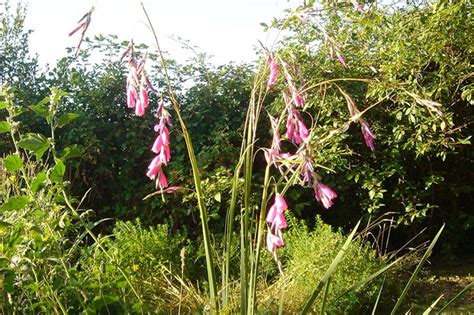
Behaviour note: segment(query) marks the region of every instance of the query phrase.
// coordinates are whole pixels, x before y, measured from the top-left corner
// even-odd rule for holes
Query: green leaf
[[[45,171],[41,171],[43,172],[38,173],[36,177],[33,181],[31,185],[31,188],[33,192],[37,192],[45,181],[47,177]]]
[[[438,298],[439,299],[437,299],[425,310],[422,315],[428,315],[433,311],[435,307],[442,298],[445,295],[441,294]]]
[[[3,109],[7,107],[8,106],[8,102],[4,101],[0,101],[0,109]]]
[[[60,100],[63,97],[68,95],[70,94],[64,91],[59,90],[57,87],[53,87],[51,90],[52,94],[52,99],[55,104],[57,104]]]
[[[17,210],[22,208],[29,204],[32,201],[30,196],[17,196],[17,197],[13,197],[11,198],[5,203],[0,207],[0,213],[2,213],[6,211]]]
[[[0,133],[4,133],[9,132],[11,127],[9,123],[6,121],[1,121],[0,124]]]
[[[32,106],[40,106],[40,107],[48,103],[49,103],[50,99],[50,97],[48,96],[44,98],[39,102],[35,105]]]
[[[39,105],[31,105],[30,107],[37,115],[41,117],[46,118],[50,115],[49,110],[50,109],[46,106],[42,105],[37,104]]]
[[[455,302],[461,297],[468,291],[473,288],[474,288],[474,281],[473,281],[463,289],[453,298],[440,309],[437,314],[442,314],[451,304]]]
[[[99,309],[103,307],[114,303],[119,301],[119,299],[117,296],[113,295],[102,295],[100,296],[96,296],[93,301],[94,308]]]
[[[221,194],[219,191],[218,193],[214,195],[214,199],[218,202],[221,202]]]
[[[20,147],[25,149],[35,154],[37,158],[38,159],[42,159],[41,158],[45,152],[49,149],[50,144],[48,140],[43,135],[39,134],[35,134],[29,133],[31,134],[28,134],[20,140],[18,144]]]
[[[122,276],[121,276],[115,280],[116,285],[120,288],[125,288],[127,285],[128,284],[126,278]]]
[[[12,226],[13,225],[9,223],[4,221],[0,221],[0,229],[4,229]]]
[[[417,276],[427,259],[430,255],[435,245],[443,230],[445,225],[443,223],[443,225],[438,232],[426,251],[409,280],[407,284],[401,294],[391,313],[392,315],[397,313],[398,308],[400,307],[408,291],[413,284]]]
[[[81,116],[80,115],[75,113],[68,113],[60,115],[57,122],[59,128],[60,128],[71,122],[72,120],[76,119]]]
[[[3,274],[3,288],[4,292],[9,293],[13,293],[15,285],[14,286],[15,280],[15,272],[11,270],[5,270]]]
[[[82,148],[80,147],[76,144],[68,146],[67,147],[63,149],[61,157],[62,160],[65,161],[70,158],[72,158],[81,157],[83,152]]]
[[[51,169],[50,178],[51,182],[55,183],[59,183],[61,182],[65,172],[65,166],[61,159],[56,159],[56,164],[52,170]]]
[[[3,162],[5,169],[9,172],[14,172],[20,169],[23,165],[23,161],[19,156],[11,154],[4,158]]]

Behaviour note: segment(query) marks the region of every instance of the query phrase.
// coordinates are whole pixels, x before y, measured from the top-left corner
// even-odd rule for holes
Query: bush
[[[276,313],[282,298],[284,313],[295,313],[301,311],[320,280],[344,243],[346,239],[341,230],[333,231],[330,225],[325,224],[318,216],[315,228],[311,230],[301,221],[289,220],[289,231],[285,234],[286,245],[280,252],[284,275],[261,291],[259,310]],[[365,306],[370,307],[373,303],[379,287],[379,282],[370,282],[357,292],[352,291],[336,301],[331,302],[337,297],[356,283],[363,280],[384,266],[385,261],[377,257],[376,252],[366,244],[354,239],[331,278],[328,299],[327,312],[332,313],[363,313]],[[271,279],[275,273],[275,267],[263,271],[265,279]],[[323,293],[313,305],[313,312],[320,311]],[[270,255],[265,255],[263,266],[275,265]]]
[[[195,256],[193,248],[183,234],[176,233],[171,234],[167,225],[161,225],[145,228],[138,219],[134,222],[117,221],[112,236],[100,237],[95,244],[84,249],[80,263],[85,286],[89,288],[88,312],[95,312],[107,309],[119,313],[142,310],[147,311],[172,311],[180,308],[184,311],[196,311],[205,303],[204,299],[189,281],[183,280],[191,274],[199,274],[198,267],[193,266]]]

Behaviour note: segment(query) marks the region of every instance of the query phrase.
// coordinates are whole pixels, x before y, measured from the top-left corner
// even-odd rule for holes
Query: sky
[[[172,58],[184,61],[189,54],[183,50],[179,44],[168,38],[174,36],[188,40],[202,51],[215,56],[210,60],[218,65],[231,61],[242,62],[254,60],[254,47],[258,45],[258,40],[269,46],[275,41],[275,34],[264,33],[261,22],[270,22],[273,17],[282,17],[284,9],[295,6],[301,1],[274,0],[145,0],[143,2],[148,11],[158,35],[162,49],[170,52]],[[153,40],[151,33],[145,24],[145,18],[139,0],[22,0],[27,6],[26,28],[34,30],[30,40],[30,48],[33,53],[38,53],[40,64],[54,64],[57,59],[65,55],[65,48],[76,45],[79,37],[78,33],[68,38],[68,33],[74,28],[78,21],[91,7],[96,6],[86,36],[102,34],[117,34],[121,40],[133,39],[137,43],[142,42],[152,46]]]

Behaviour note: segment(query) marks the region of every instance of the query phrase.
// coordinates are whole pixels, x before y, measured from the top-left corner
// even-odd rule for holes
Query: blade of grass
[[[429,315],[434,308],[444,295],[445,294],[441,294],[423,313],[423,315]]]
[[[375,315],[376,310],[380,299],[383,288],[386,278],[385,276],[384,278],[380,288],[378,295],[376,300],[371,314],[374,315]]]
[[[347,250],[360,224],[360,220],[356,225],[352,232],[349,236],[339,252],[327,270],[325,274],[318,284],[316,288],[307,302],[301,314],[306,314],[309,312],[312,305],[316,299],[322,289],[327,282],[329,278],[336,268],[342,259],[343,256]]]
[[[323,301],[321,309],[320,314],[323,315],[325,314],[325,310],[327,305],[327,299],[329,291],[330,281],[331,281],[331,277],[329,277],[327,282],[324,294]]]
[[[402,259],[401,257],[399,258],[388,265],[382,268],[365,279],[358,282],[338,296],[334,299],[332,300],[330,304],[334,303],[336,301],[351,291],[355,290],[363,286],[377,277],[382,274],[393,266],[401,260]]]
[[[472,288],[474,288],[474,281],[473,281],[462,290],[452,299],[441,308],[436,314],[440,314],[446,309],[453,303],[459,299],[465,293]]]
[[[414,272],[410,278],[407,284],[394,307],[391,313],[392,315],[396,313],[398,309],[401,305],[403,301],[406,296],[408,291],[413,284],[418,274],[421,270],[424,264],[431,253],[437,241],[443,230],[445,225],[443,223],[443,225],[438,232],[428,248],[417,266]]]

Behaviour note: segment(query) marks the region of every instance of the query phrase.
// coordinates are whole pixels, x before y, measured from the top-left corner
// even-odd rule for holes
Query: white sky
[[[166,38],[170,36],[177,36],[190,41],[204,52],[214,55],[213,62],[219,64],[231,61],[250,61],[254,59],[253,47],[257,44],[257,38],[270,47],[275,38],[268,38],[268,34],[263,32],[262,22],[270,22],[273,17],[282,17],[284,9],[298,5],[300,1],[273,0],[143,0],[157,31],[162,49],[170,51],[171,57],[180,60],[185,58],[183,51],[179,49],[179,45]],[[145,18],[138,0],[23,0],[28,6],[26,27],[33,30],[30,42],[31,52],[39,54],[40,63],[54,63],[60,57],[64,56],[66,47],[75,46],[79,37],[78,32],[71,38],[67,36],[85,12],[94,4],[95,8],[90,26],[86,35],[90,36],[100,34],[115,34],[126,40],[133,38],[136,43],[143,42],[153,47],[152,34],[144,24]]]

